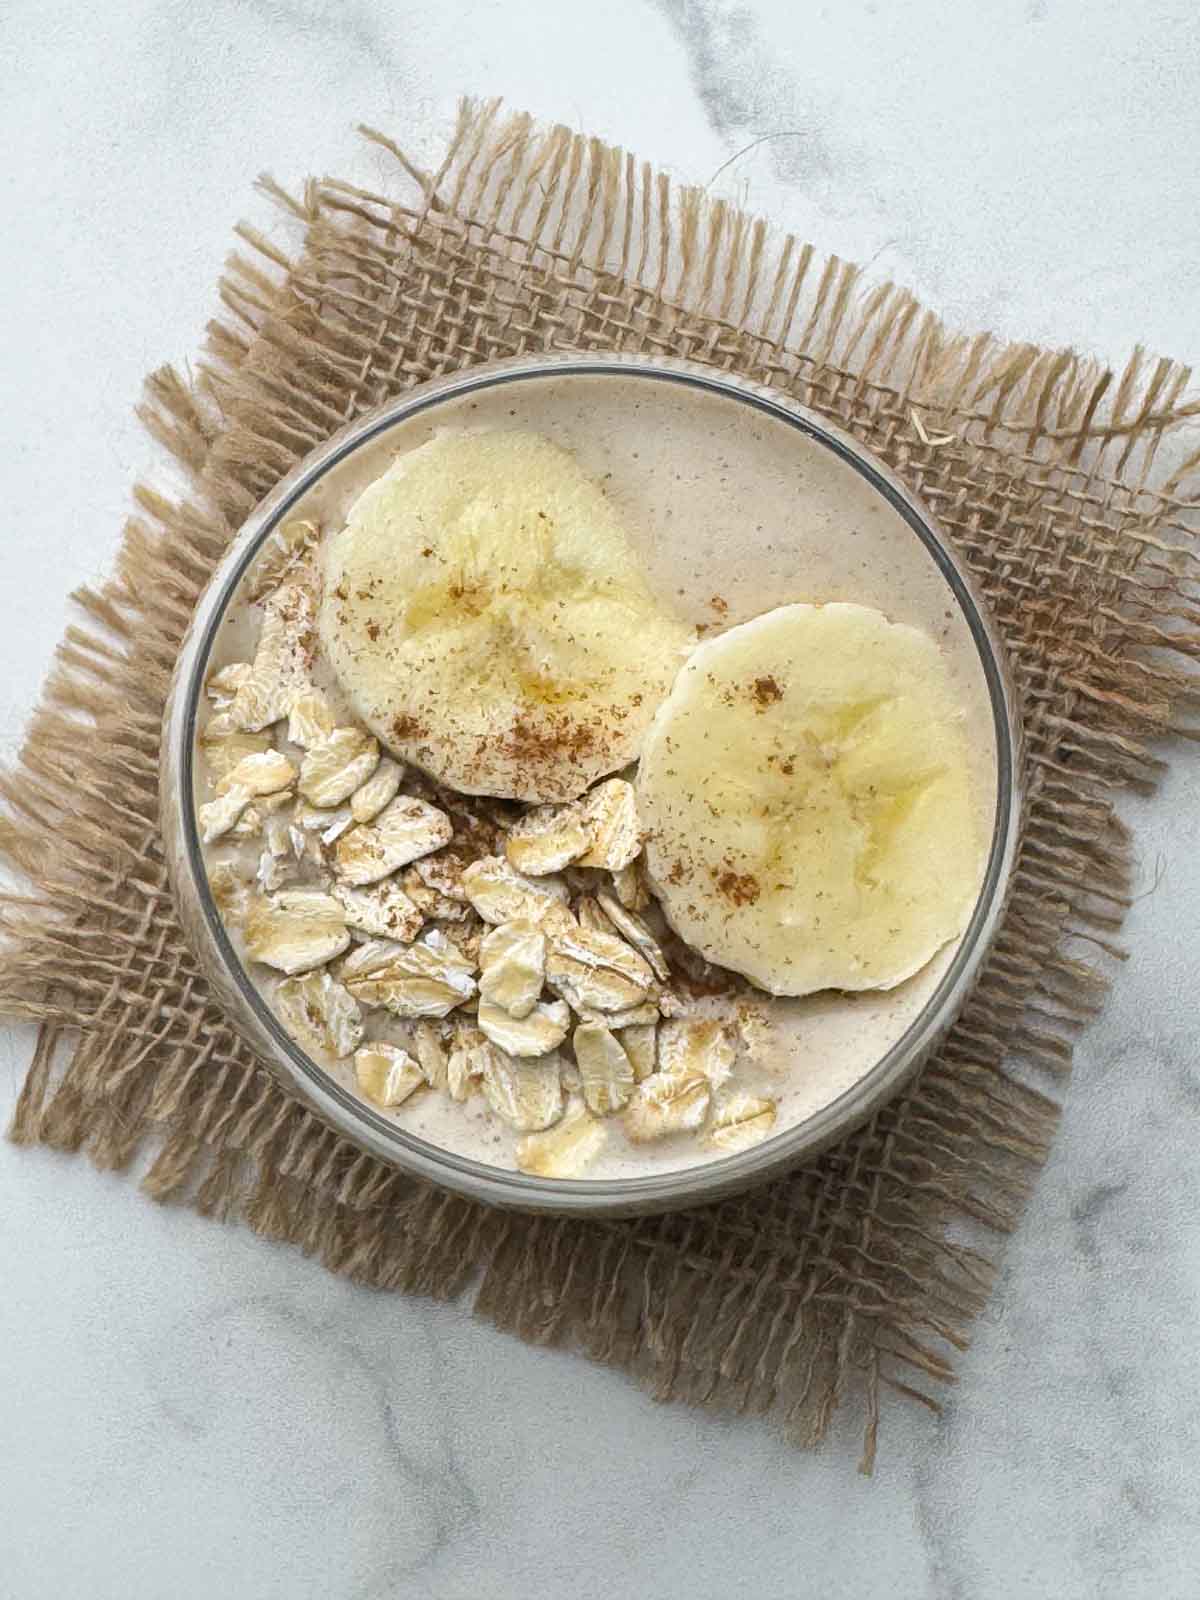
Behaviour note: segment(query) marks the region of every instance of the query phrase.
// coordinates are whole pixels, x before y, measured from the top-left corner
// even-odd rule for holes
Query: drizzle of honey
[[[583,698],[584,692],[580,686],[553,679],[547,675],[526,669],[520,662],[513,662],[513,677],[516,685],[523,697],[540,705],[555,706],[570,704]]]
[[[451,577],[424,585],[410,592],[405,609],[405,625],[409,633],[438,628],[452,622],[479,618],[492,609],[499,596],[485,584]],[[508,665],[512,680],[522,697],[531,703],[543,706],[562,706],[578,702],[587,697],[586,686],[558,679],[523,660],[519,639],[514,629]],[[498,636],[502,631],[503,617],[496,618]]]
[[[416,588],[409,595],[405,609],[406,628],[413,633],[467,616],[472,618],[482,616],[490,607],[492,595],[484,586],[476,584],[469,586],[458,580],[442,580]]]

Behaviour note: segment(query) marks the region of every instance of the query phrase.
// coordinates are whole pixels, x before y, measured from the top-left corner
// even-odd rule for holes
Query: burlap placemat
[[[1149,751],[1194,689],[1200,630],[1187,585],[1200,507],[1191,461],[1168,478],[1154,463],[1163,434],[1199,408],[1183,399],[1188,371],[1135,356],[1121,377],[1069,354],[949,334],[901,288],[861,288],[859,273],[600,143],[487,107],[467,107],[440,171],[422,174],[394,146],[395,191],[384,197],[326,178],[293,200],[266,183],[295,221],[294,256],[247,227],[219,289],[225,307],[192,383],[165,369],[150,378],[143,419],[192,478],[192,497],[176,504],[142,487],[112,581],[77,596],[86,618],[66,636],[16,768],[3,779],[0,849],[28,886],[4,896],[0,1012],[42,1024],[11,1134],[125,1169],[148,1146],[143,1189],[300,1245],[332,1269],[374,1286],[445,1296],[472,1288],[476,1311],[530,1341],[564,1343],[632,1373],[657,1397],[774,1414],[799,1442],[819,1440],[840,1400],[856,1389],[865,1402],[866,1466],[872,1461],[882,1385],[933,1400],[918,1384],[951,1377],[950,1360],[987,1295],[993,1267],[964,1241],[964,1222],[1011,1229],[1051,1139],[1057,1111],[1036,1083],[1070,1064],[1072,1031],[1098,1006],[1106,981],[1088,959],[1119,928],[1129,889],[1128,841],[1112,807],[1122,787],[1152,785],[1160,763]],[[1031,782],[1022,849],[1004,930],[973,1000],[921,1079],[842,1146],[764,1191],[691,1214],[590,1224],[502,1215],[415,1185],[352,1148],[284,1095],[211,1002],[173,911],[155,818],[160,722],[169,673],[195,600],[233,532],[260,496],[330,431],[419,381],[468,363],[532,350],[668,351],[771,382],[842,425],[886,460],[933,509],[981,583],[1007,640],[1024,697]]]

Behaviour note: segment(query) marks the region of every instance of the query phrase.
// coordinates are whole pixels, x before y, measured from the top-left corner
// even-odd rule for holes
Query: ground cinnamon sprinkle
[[[743,906],[755,903],[760,895],[760,886],[756,877],[750,874],[738,874],[730,868],[723,869],[713,868],[712,875],[719,891],[736,906]]]
[[[502,736],[499,742],[507,758],[527,767],[549,762],[557,766],[563,757],[576,760],[596,749],[604,730],[601,722],[589,723],[564,715],[542,721],[516,718],[507,734]]]

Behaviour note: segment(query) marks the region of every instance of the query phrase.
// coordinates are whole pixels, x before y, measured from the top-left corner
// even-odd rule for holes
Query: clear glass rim
[[[932,516],[890,471],[849,436],[771,387],[678,358],[566,354],[498,360],[430,381],[343,429],[294,468],[252,512],[198,604],[181,656],[166,715],[164,779],[173,774],[172,793],[163,792],[163,821],[182,845],[181,860],[211,948],[198,953],[217,969],[255,1046],[315,1110],[353,1143],[406,1172],[488,1204],[563,1214],[636,1214],[711,1202],[811,1157],[865,1121],[920,1065],[967,998],[999,923],[1016,846],[1020,798],[1020,725],[1004,653],[972,581],[944,540]],[[208,885],[193,803],[194,735],[209,654],[224,615],[260,545],[320,479],[354,452],[401,422],[481,388],[547,377],[599,377],[632,376],[694,387],[757,409],[828,449],[857,472],[897,511],[933,559],[971,630],[986,682],[995,735],[997,780],[994,826],[981,893],[958,949],[933,994],[904,1033],[854,1085],[809,1117],[745,1152],[691,1166],[622,1179],[551,1180],[491,1166],[444,1149],[388,1121],[308,1057],[284,1031],[249,976],[228,937]]]

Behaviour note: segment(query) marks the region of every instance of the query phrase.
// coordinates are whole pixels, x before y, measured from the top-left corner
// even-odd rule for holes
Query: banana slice
[[[355,502],[345,528],[326,543],[320,633],[324,649],[356,711],[385,745],[460,792],[551,802],[567,801],[636,758],[656,708],[668,691],[693,635],[652,597],[615,508],[569,454],[538,434],[500,431],[441,434],[401,458]]]
[[[646,740],[638,780],[637,806],[648,834],[647,865],[667,916],[681,937],[712,961],[742,973],[771,994],[800,995],[826,989],[891,988],[916,972],[965,926],[979,891],[982,863],[970,792],[966,736],[944,661],[930,637],[862,606],[837,603],[781,607],[699,646],[681,672]]]

